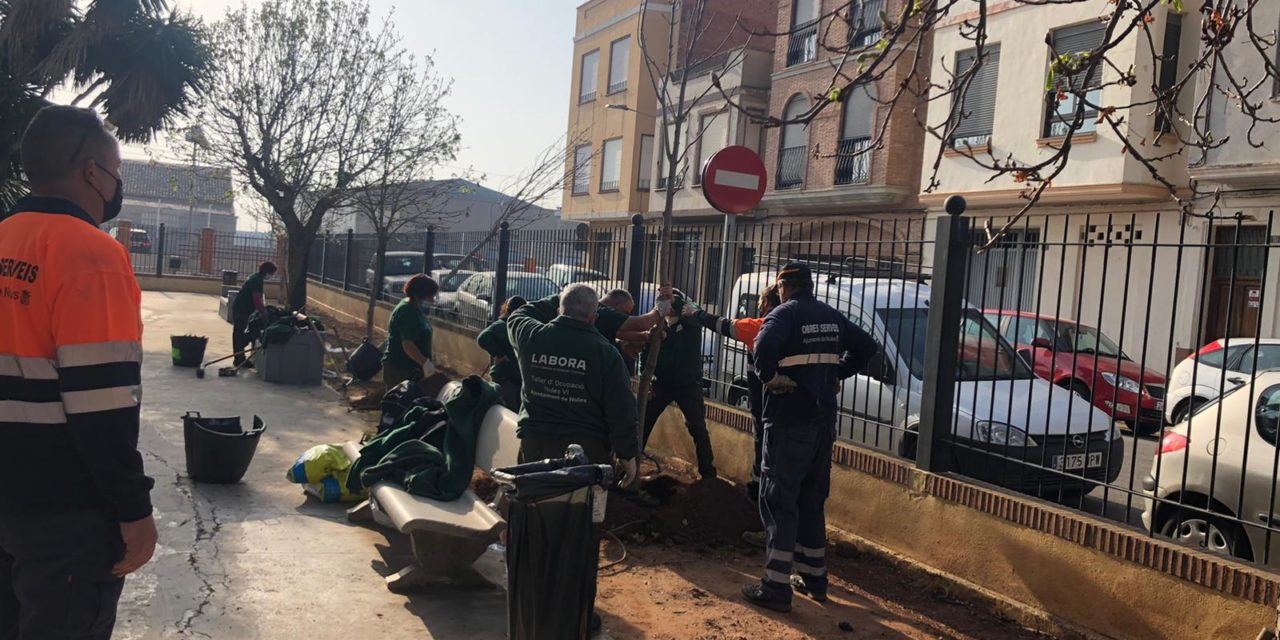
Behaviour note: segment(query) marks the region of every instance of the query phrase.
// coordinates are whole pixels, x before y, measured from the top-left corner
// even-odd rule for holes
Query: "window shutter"
[[[807,147],[807,126],[801,122],[783,125],[782,148],[786,149],[800,147]],[[803,97],[797,96],[790,101],[784,113],[784,119],[789,120],[799,119],[808,109],[807,101]]]
[[[1064,55],[1075,54],[1092,51],[1102,44],[1105,31],[1105,25],[1094,23],[1085,24],[1061,29],[1054,32],[1053,39],[1053,46],[1058,55]],[[1101,64],[1088,79],[1084,87],[1093,87],[1100,84]],[[1082,79],[1072,77],[1073,84]]]
[[[860,84],[851,88],[851,92],[845,101],[844,109],[842,139],[846,140],[870,137],[875,117],[875,103],[869,93],[869,87],[865,84]]]
[[[1000,47],[989,46],[985,48],[985,60],[972,80],[964,98],[963,113],[968,115],[962,118],[953,134],[954,139],[991,134],[993,127],[999,64]],[[957,57],[957,76],[967,73],[976,63],[976,49],[960,53]]]

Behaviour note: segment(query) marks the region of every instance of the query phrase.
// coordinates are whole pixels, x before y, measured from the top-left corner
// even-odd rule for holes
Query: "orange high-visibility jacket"
[[[137,447],[141,390],[141,339],[140,292],[125,248],[96,227],[89,215],[66,199],[28,196],[0,224],[0,433],[6,454],[0,470],[0,515],[44,514],[95,508],[122,522],[136,521],[152,513],[149,492],[154,482],[145,475]]]

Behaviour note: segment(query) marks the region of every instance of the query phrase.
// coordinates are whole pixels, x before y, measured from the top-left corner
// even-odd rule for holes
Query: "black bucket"
[[[183,418],[187,474],[193,481],[222,484],[231,484],[239,482],[248,469],[265,426],[260,417],[254,416],[253,429],[246,431],[242,428],[240,418],[204,418],[197,412],[188,412]]]
[[[383,354],[382,350],[375,346],[366,338],[352,353],[348,359],[347,370],[359,381],[368,381],[382,369],[382,362]]]
[[[175,366],[190,367],[197,367],[201,364],[208,341],[207,337],[201,336],[187,335],[183,336],[171,336],[172,359]]]

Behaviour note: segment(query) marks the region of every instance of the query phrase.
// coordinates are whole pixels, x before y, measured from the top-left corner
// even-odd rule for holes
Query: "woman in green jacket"
[[[423,307],[435,300],[439,290],[437,283],[425,274],[418,274],[409,279],[404,286],[405,298],[398,303],[390,316],[387,349],[383,359],[383,375],[386,386],[390,389],[403,381],[417,377],[420,371],[422,378],[429,378],[436,372],[432,359],[432,340],[433,330]]]
[[[506,321],[510,313],[525,305],[527,301],[521,296],[511,296],[501,307],[499,319],[490,325],[477,336],[478,345],[491,356],[490,379],[499,385],[504,406],[513,411],[518,412],[521,406],[521,377],[515,352],[510,343]]]

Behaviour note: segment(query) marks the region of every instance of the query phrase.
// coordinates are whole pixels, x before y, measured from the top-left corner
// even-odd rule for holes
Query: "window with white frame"
[[[782,126],[779,148],[779,157],[775,188],[779,190],[795,188],[803,186],[807,165],[808,129],[806,123],[792,122]],[[803,95],[796,95],[788,103],[784,113],[784,121],[795,121],[802,117],[809,109],[808,101]]]
[[[602,164],[599,191],[604,193],[619,190],[623,142],[620,137],[604,141],[602,152]]]
[[[697,155],[693,180],[695,185],[700,184],[702,167],[713,154],[726,146],[726,138],[728,131],[729,111],[721,111],[716,113],[704,114],[700,117],[700,135],[697,146]]]
[[[1069,60],[1076,69],[1075,73],[1055,74],[1053,85],[1046,93],[1046,113],[1043,132],[1044,137],[1063,137],[1074,129],[1078,134],[1096,131],[1097,108],[1101,95],[1101,78],[1103,65],[1100,61],[1095,65],[1090,63],[1089,54],[1103,43],[1106,26],[1094,21],[1085,24],[1059,29],[1052,33],[1053,51],[1060,60]],[[1084,105],[1080,104],[1078,93],[1084,93]],[[1090,66],[1094,67],[1091,73],[1087,71]]]
[[[589,186],[591,174],[591,168],[590,164],[592,155],[592,150],[590,145],[583,145],[575,148],[574,163],[574,168],[572,188],[572,195],[585,195],[589,193]]]
[[[654,136],[650,135],[642,135],[641,138],[639,167],[638,172],[637,190],[646,191],[652,189],[652,179],[654,156]]]
[[[819,0],[794,0],[792,7],[792,21],[788,39],[788,47],[786,61],[787,66],[792,66],[816,60],[817,48]]]
[[[849,23],[850,45],[854,47],[866,47],[874,45],[881,39],[881,29],[882,25],[881,14],[885,9],[885,0],[854,0],[849,7]]]
[[[658,150],[658,166],[657,189],[661,190],[669,188],[678,189],[682,187],[683,179],[683,168],[678,169],[675,176],[674,183],[668,184],[667,154],[666,150],[671,146],[671,142],[676,136],[676,126],[672,123],[668,123],[665,128],[664,135]],[[687,145],[688,139],[681,134],[675,154],[679,155]]]
[[[580,68],[580,79],[579,104],[596,100],[599,72],[599,50],[594,50],[582,56]]]
[[[610,49],[610,64],[607,90],[609,95],[626,90],[627,86],[628,76],[630,41],[630,36],[612,42]]]
[[[844,101],[841,136],[837,146],[836,171],[835,184],[861,184],[869,181],[870,152],[870,143],[876,115],[876,104],[870,91],[870,85],[864,83],[851,87]]]
[[[960,110],[954,114],[957,121],[949,143],[952,148],[961,149],[981,147],[989,143],[993,130],[1000,55],[1000,47],[989,45],[984,47],[983,58],[968,85]],[[957,77],[962,77],[970,72],[978,62],[976,48],[957,54],[956,63]]]

